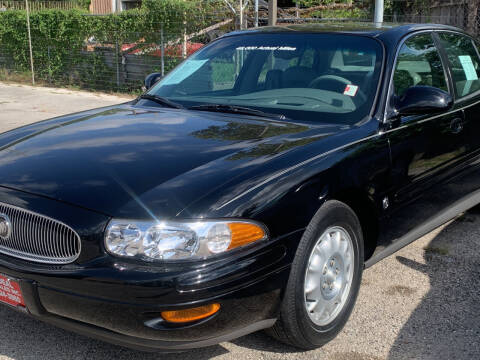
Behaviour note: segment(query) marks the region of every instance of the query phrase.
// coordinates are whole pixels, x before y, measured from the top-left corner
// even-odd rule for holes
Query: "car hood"
[[[314,126],[265,120],[263,118],[163,108],[142,108],[127,104],[104,108],[53,119],[16,129],[0,135],[0,186],[43,196],[73,204],[112,216],[122,217],[175,216],[191,202],[250,171],[285,153],[338,132],[339,126],[321,125]]]

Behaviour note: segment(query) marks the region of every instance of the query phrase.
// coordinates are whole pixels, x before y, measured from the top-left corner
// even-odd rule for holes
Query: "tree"
[[[239,28],[243,30],[246,26],[245,27],[244,16],[244,12],[247,7],[249,3],[249,0],[239,0],[238,6],[237,8],[236,2],[235,0],[231,1],[232,0],[223,0],[224,2],[227,6],[232,12],[235,16],[238,16],[239,20]]]

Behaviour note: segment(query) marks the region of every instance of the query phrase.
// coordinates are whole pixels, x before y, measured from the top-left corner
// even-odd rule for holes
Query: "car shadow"
[[[425,249],[424,264],[398,255],[397,260],[403,265],[428,275],[430,283],[430,290],[424,297],[402,328],[389,352],[388,359],[469,359],[478,358],[480,351],[480,261],[479,252],[474,250],[480,249],[480,209],[475,209],[458,218],[443,229],[429,244]]]
[[[234,344],[240,347],[246,348],[263,352],[268,353],[275,353],[288,354],[301,353],[305,351],[303,350],[290,346],[289,346],[274,339],[269,336],[263,331],[260,331],[231,341]]]
[[[91,360],[111,358],[118,360],[152,359],[171,360],[208,360],[231,352],[221,344],[179,353],[161,353],[137,351],[107,343],[60,329],[3,306],[0,306],[0,318],[2,322],[0,329],[0,358],[6,357],[17,360],[26,359],[86,359]],[[229,343],[239,347],[271,353],[296,353],[301,351],[295,348],[285,345],[271,338],[263,332],[261,331],[234,340]]]

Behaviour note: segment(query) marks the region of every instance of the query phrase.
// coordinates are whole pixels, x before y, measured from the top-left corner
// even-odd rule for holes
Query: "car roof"
[[[333,33],[356,34],[367,36],[376,37],[396,38],[400,38],[409,33],[424,30],[446,30],[460,32],[464,31],[452,26],[440,24],[416,24],[394,23],[384,23],[377,25],[373,23],[363,22],[326,22],[322,23],[285,24],[274,26],[268,26],[239,31],[234,31],[224,36],[233,36],[243,34],[266,33],[283,33],[287,32],[312,33]]]

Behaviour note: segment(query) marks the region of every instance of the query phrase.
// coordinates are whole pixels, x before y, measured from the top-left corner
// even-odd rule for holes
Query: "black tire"
[[[279,316],[274,326],[266,331],[269,335],[286,344],[306,350],[314,349],[322,346],[334,338],[345,325],[353,309],[359,290],[363,268],[364,250],[362,232],[359,220],[351,208],[339,201],[331,200],[322,205],[313,218],[304,233],[300,242],[294,259],[282,302]],[[318,326],[311,320],[305,307],[304,290],[304,284],[306,268],[313,248],[324,231],[331,226],[340,226],[346,230],[351,237],[354,255],[353,278],[348,296],[342,309],[332,321],[325,326]]]

